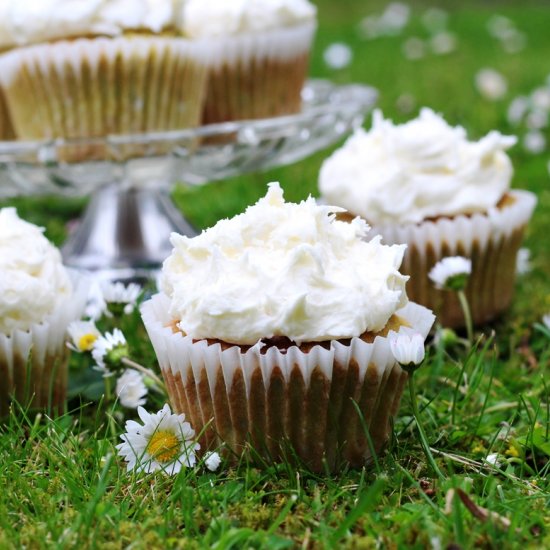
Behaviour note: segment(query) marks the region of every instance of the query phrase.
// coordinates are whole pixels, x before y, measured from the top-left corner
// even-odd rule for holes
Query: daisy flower
[[[483,68],[478,71],[475,76],[475,84],[478,91],[484,98],[495,101],[500,99],[506,95],[508,87],[505,77],[497,71],[491,68]]]
[[[419,366],[424,359],[425,355],[424,339],[421,334],[416,333],[411,336],[404,334],[395,335],[390,338],[390,347],[393,355],[397,362],[406,370]]]
[[[460,256],[454,256],[452,257],[446,257],[439,261],[431,270],[428,275],[438,289],[451,290],[460,290],[464,288],[472,269],[472,264],[471,260]]]
[[[548,328],[550,331],[550,313],[548,314],[543,315],[542,320],[542,321],[546,328]]]
[[[102,283],[101,288],[103,299],[107,305],[107,309],[111,314],[118,315],[131,313],[134,309],[138,298],[142,289],[138,284],[132,283],[126,286],[120,282],[114,282],[106,281]]]
[[[334,69],[342,69],[348,66],[352,62],[353,53],[351,49],[347,44],[341,43],[334,43],[327,47],[323,54],[324,61],[329,68]]]
[[[525,135],[523,139],[523,147],[528,153],[535,154],[543,153],[546,148],[546,139],[543,133],[537,130],[529,130]]]
[[[128,347],[124,335],[120,329],[115,328],[113,332],[99,337],[94,343],[92,351],[92,356],[96,363],[95,369],[103,373],[105,378],[114,374],[113,370],[119,369],[123,358],[129,356]]]
[[[71,341],[67,345],[72,350],[79,353],[87,352],[91,351],[97,339],[101,336],[93,321],[74,321],[69,324],[67,331]]]
[[[184,467],[193,467],[196,463],[195,451],[200,449],[200,445],[193,440],[195,433],[188,422],[185,422],[185,414],[173,415],[167,403],[158,413],[151,414],[141,407],[137,409],[142,424],[132,420],[127,421],[125,427],[126,433],[120,436],[124,443],[117,445],[118,453],[128,462],[127,471],[135,470],[149,473],[161,470],[167,474],[172,475],[176,474]]]
[[[431,37],[430,42],[430,46],[434,54],[439,55],[446,55],[451,53],[456,50],[457,46],[457,40],[455,35],[449,32],[445,31],[441,31]]]
[[[485,458],[486,462],[487,462],[492,465],[497,466],[499,465],[501,461],[501,456],[497,453],[491,453]]]
[[[221,456],[216,452],[209,452],[205,454],[204,463],[207,469],[211,471],[215,471],[218,469],[221,462]]]
[[[531,271],[530,254],[530,250],[527,248],[519,248],[516,258],[516,273],[519,275],[523,275],[527,274]]]
[[[90,287],[88,299],[87,304],[85,310],[85,316],[90,319],[96,321],[102,317],[106,311],[107,305],[104,300],[100,285],[98,282],[93,282]]]
[[[118,379],[115,390],[121,405],[127,408],[135,409],[139,406],[144,405],[146,401],[145,397],[148,392],[148,390],[144,383],[142,374],[133,369],[126,369]]]

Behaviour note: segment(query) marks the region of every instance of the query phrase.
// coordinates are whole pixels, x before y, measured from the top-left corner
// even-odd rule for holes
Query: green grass
[[[518,280],[516,299],[509,313],[492,327],[483,327],[485,339],[470,357],[460,345],[430,344],[427,360],[417,374],[418,403],[433,455],[446,479],[436,479],[422,450],[407,394],[395,424],[393,445],[375,464],[363,470],[319,476],[286,464],[259,469],[245,463],[210,473],[200,466],[174,477],[128,474],[114,451],[125,420],[133,415],[87,397],[71,399],[68,414],[55,420],[16,410],[0,429],[0,549],[8,548],[299,548],[515,548],[550,547],[549,406],[547,375],[550,362],[550,333],[535,325],[550,308],[550,255],[546,241],[550,228],[550,192],[547,167],[550,154],[530,155],[517,145],[510,153],[516,170],[514,185],[537,192],[539,203],[525,241],[533,256],[533,271]],[[380,105],[386,115],[402,121],[417,113],[401,113],[395,103],[402,93],[412,94],[418,107],[426,104],[443,113],[449,122],[464,125],[475,138],[494,128],[506,133],[518,132],[505,120],[509,100],[542,84],[550,71],[548,64],[550,13],[543,2],[441,2],[450,12],[449,28],[459,36],[458,51],[442,58],[430,54],[418,61],[407,61],[400,52],[406,36],[427,36],[419,17],[429,2],[414,2],[413,18],[403,35],[364,42],[355,31],[360,17],[380,10],[381,2],[319,0],[320,24],[310,74],[342,83],[354,81],[371,83],[381,91]],[[265,193],[265,182],[280,180],[290,201],[315,193],[318,170],[329,150],[294,165],[199,187],[177,186],[173,199],[198,227],[207,227],[220,218],[233,215]],[[80,214],[84,201],[20,198],[0,205],[17,204],[21,216],[47,227],[47,235],[59,244],[66,237],[65,223]],[[486,31],[486,22],[494,11],[510,17],[529,39],[522,53],[507,55]],[[480,97],[472,84],[475,72],[486,65],[502,71],[510,82],[506,99],[492,103]],[[137,315],[126,317],[123,326],[133,356],[148,367],[156,368],[154,356]],[[333,41],[346,41],[354,50],[352,66],[338,72],[325,67],[321,53]],[[73,381],[86,367],[81,357],[72,357]],[[483,458],[495,451],[503,457],[499,468],[485,463]],[[151,412],[162,406],[162,396],[152,396],[147,407]],[[483,351],[493,328],[496,338]],[[490,511],[488,516],[470,503]]]
[[[393,446],[370,469],[318,476],[286,464],[259,469],[245,463],[229,468],[223,464],[218,473],[210,473],[201,467],[182,471],[178,476],[128,474],[116,453],[110,418],[116,423],[115,431],[122,431],[122,413],[114,406],[85,405],[56,420],[17,413],[10,416],[0,439],[0,477],[8,483],[0,498],[0,547],[120,548],[203,547],[217,544],[219,548],[339,547],[370,548],[376,543],[389,547],[424,547],[457,543],[461,548],[511,546],[543,547],[550,542],[548,505],[549,495],[548,391],[544,381],[544,370],[550,358],[550,332],[539,329],[515,342],[507,339],[481,346],[468,356],[462,349],[431,345],[427,360],[418,373],[419,406],[435,460],[445,476],[441,481],[432,474],[422,450],[406,396],[395,425]],[[456,496],[449,502],[450,491],[461,489],[478,505],[512,521],[510,527],[502,527],[500,519],[478,520]],[[490,451],[500,453],[502,462],[497,468],[483,461]],[[144,334],[126,331],[134,350]],[[525,360],[529,353],[537,364]],[[150,410],[161,403],[152,401]]]

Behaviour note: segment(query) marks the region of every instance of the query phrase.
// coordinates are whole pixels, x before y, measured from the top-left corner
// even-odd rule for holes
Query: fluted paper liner
[[[464,327],[464,317],[456,293],[437,289],[427,275],[436,263],[447,256],[463,256],[472,259],[472,271],[466,290],[468,301],[475,324],[483,324],[502,314],[509,306],[513,298],[517,253],[521,245],[525,228],[531,216],[536,203],[535,195],[527,191],[514,190],[508,193],[514,201],[486,214],[462,215],[414,224],[387,226],[373,226],[369,235],[381,234],[385,244],[407,243],[408,247],[400,271],[411,277],[407,284],[407,294],[411,300],[432,309],[443,327]]]
[[[24,139],[99,137],[109,134],[128,134],[180,129],[197,126],[200,122],[206,83],[206,69],[210,58],[205,45],[178,38],[162,37],[128,36],[130,37],[81,39],[43,44],[15,49],[0,56],[0,85],[3,89],[17,136]]]
[[[206,101],[203,116],[203,124],[235,120],[264,118],[299,112],[301,108],[301,94],[308,68],[309,54],[316,26],[314,22],[294,27],[263,32],[211,39],[209,44],[214,54],[214,64],[209,72]]]
[[[10,140],[14,139],[14,135],[12,126],[4,96],[4,95],[0,88],[0,141],[6,140]]]
[[[219,343],[209,345],[205,340],[195,341],[179,332],[173,332],[168,312],[169,300],[164,294],[157,294],[142,306],[142,317],[156,353],[168,390],[170,401],[175,410],[185,413],[197,433],[202,433],[202,449],[216,448],[222,443],[239,456],[249,443],[256,453],[268,460],[279,460],[293,452],[313,470],[334,469],[346,462],[355,467],[362,467],[371,457],[368,432],[375,452],[379,452],[387,442],[390,432],[390,419],[397,411],[407,374],[396,363],[390,349],[388,337],[377,336],[371,344],[354,337],[348,345],[337,341],[313,346],[309,352],[303,352],[295,345],[284,352],[273,346],[262,353],[259,343],[245,351],[237,346],[223,346]],[[410,303],[396,314],[404,321],[399,330],[404,333],[418,332],[426,337],[434,321],[432,313],[423,307]],[[357,413],[354,401],[362,414]]]
[[[63,412],[67,389],[68,367],[69,354],[66,345],[66,329],[70,322],[79,319],[84,310],[89,285],[86,278],[74,275],[73,280],[74,288],[72,294],[58,306],[43,322],[34,324],[27,330],[16,330],[8,335],[0,333],[0,417],[7,414],[13,397],[23,407],[46,409],[50,413],[59,413]]]

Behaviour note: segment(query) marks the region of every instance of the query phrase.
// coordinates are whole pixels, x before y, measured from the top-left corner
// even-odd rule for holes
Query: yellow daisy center
[[[147,446],[147,451],[150,456],[159,462],[164,463],[173,461],[179,453],[180,441],[174,433],[166,430],[158,430],[151,438]]]
[[[78,341],[78,346],[79,350],[84,351],[90,351],[93,347],[93,345],[97,339],[97,336],[94,334],[84,334]]]

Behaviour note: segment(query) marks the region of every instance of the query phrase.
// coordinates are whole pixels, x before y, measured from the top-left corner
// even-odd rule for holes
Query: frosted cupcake
[[[221,221],[195,238],[172,235],[173,253],[164,263],[160,293],[143,305],[142,315],[162,370],[173,407],[188,416],[197,433],[202,433],[201,449],[216,448],[223,442],[229,451],[239,454],[250,444],[265,460],[278,460],[295,454],[313,470],[334,469],[345,462],[360,468],[371,457],[366,428],[378,453],[384,446],[390,434],[390,418],[397,412],[406,375],[393,359],[388,338],[389,332],[420,332],[425,338],[435,318],[427,309],[407,301],[405,286],[407,278],[398,272],[405,246],[382,246],[379,237],[366,241],[367,225],[358,218],[349,223],[335,220],[333,213],[341,209],[319,205],[311,198],[299,204],[285,203],[280,185],[271,183],[267,195],[236,218]]]
[[[4,0],[0,5],[0,50],[8,50],[0,56],[0,86],[3,90],[16,135],[23,140],[60,137],[72,138],[179,129],[199,124],[205,91],[207,54],[205,45],[178,37],[181,6],[171,0],[104,0],[75,2],[71,0]]]
[[[516,257],[526,227],[536,203],[536,197],[530,192],[509,189],[513,171],[507,151],[517,140],[493,131],[477,142],[468,141],[464,128],[449,126],[440,116],[425,107],[416,119],[400,126],[383,119],[381,112],[375,112],[370,132],[359,130],[323,164],[320,172],[319,187],[323,199],[343,207],[365,219],[387,244],[406,243],[408,247],[401,270],[412,277],[407,289],[410,299],[433,309],[444,325],[454,327],[463,326],[464,318],[455,293],[435,289],[427,275],[435,264],[446,256],[464,256],[472,259],[472,273],[466,290],[474,320],[477,324],[490,321],[509,307],[513,295]]]
[[[13,208],[0,209],[0,379],[0,416],[7,414],[11,401],[15,398],[22,407],[44,408],[51,412],[63,411],[67,385],[67,349],[65,345],[65,331],[70,322],[79,318],[84,308],[86,297],[85,283],[72,278],[62,265],[60,253],[43,235],[41,229],[20,219]]]
[[[298,112],[301,107],[301,92],[307,72],[309,55],[316,26],[316,7],[307,0],[209,0],[185,0],[183,9],[182,29],[185,36],[192,39],[207,41],[215,59],[215,64],[209,73],[207,97],[203,118],[203,123],[210,123],[244,119],[253,119],[276,116]]]

